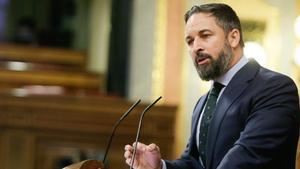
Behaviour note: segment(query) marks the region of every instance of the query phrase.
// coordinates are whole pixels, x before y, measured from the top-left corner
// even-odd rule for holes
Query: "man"
[[[159,149],[155,144],[146,145],[141,143],[137,144],[137,154],[134,161],[134,169],[159,169],[163,168],[172,169],[294,169],[299,130],[299,101],[297,88],[292,80],[286,76],[261,67],[255,60],[247,60],[243,55],[243,41],[240,22],[235,12],[227,5],[214,3],[193,7],[186,14],[185,38],[189,51],[199,75],[203,80],[212,80],[214,85],[208,93],[200,98],[195,107],[192,119],[192,130],[190,139],[184,152],[180,158],[173,161],[161,160]],[[133,146],[126,144],[124,156],[127,163],[131,165]]]

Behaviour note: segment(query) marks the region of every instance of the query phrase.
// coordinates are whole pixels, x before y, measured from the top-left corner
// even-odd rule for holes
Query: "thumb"
[[[152,168],[156,168],[154,169],[161,168],[162,164],[161,159],[160,149],[159,148],[156,144],[153,143],[149,145],[146,148],[146,154],[148,163],[151,167]]]
[[[158,146],[156,144],[152,143],[146,147],[146,150],[149,152],[160,152],[160,150]]]

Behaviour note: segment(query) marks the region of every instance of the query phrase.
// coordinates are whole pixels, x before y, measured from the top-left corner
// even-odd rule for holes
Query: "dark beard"
[[[212,80],[218,77],[219,77],[227,72],[229,68],[229,63],[231,62],[233,55],[230,47],[228,43],[226,41],[223,48],[218,55],[218,57],[215,61],[211,55],[204,53],[197,53],[197,56],[195,57],[194,64],[201,79],[207,81]],[[197,60],[199,60],[199,58],[206,58],[210,59],[210,63],[206,65],[199,65],[197,64]]]

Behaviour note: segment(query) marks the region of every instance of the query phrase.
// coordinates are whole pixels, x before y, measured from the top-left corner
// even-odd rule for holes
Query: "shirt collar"
[[[244,56],[242,56],[240,60],[231,68],[223,75],[215,79],[214,81],[216,81],[226,86],[228,85],[230,81],[233,77],[242,67],[248,63],[248,59]]]

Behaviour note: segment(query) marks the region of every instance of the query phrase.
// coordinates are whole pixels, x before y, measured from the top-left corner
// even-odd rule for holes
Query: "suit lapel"
[[[208,169],[209,169],[213,161],[212,161],[216,140],[220,131],[220,127],[223,120],[226,114],[228,109],[233,103],[243,92],[249,85],[249,81],[251,81],[255,76],[259,68],[259,66],[256,62],[251,60],[240,70],[237,73],[226,87],[217,104],[214,112],[214,116],[212,119],[209,130],[208,134],[207,149],[207,159]]]
[[[196,151],[198,152],[197,144],[196,143],[197,129],[197,125],[199,122],[200,117],[203,107],[205,104],[205,102],[207,98],[208,94],[206,94],[200,98],[197,104],[193,113],[192,120],[192,124],[191,128],[192,134],[191,132],[190,146],[189,144],[190,148],[189,149],[191,153]]]
[[[195,131],[197,127],[197,123],[198,124],[201,112],[201,110],[202,110],[208,95],[208,93],[206,94],[202,97],[200,99],[195,108],[192,119],[193,123],[192,124],[192,131]]]

